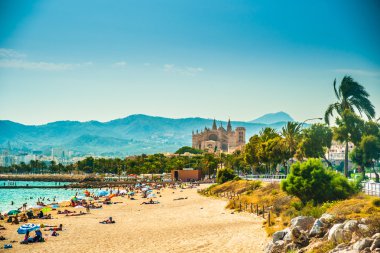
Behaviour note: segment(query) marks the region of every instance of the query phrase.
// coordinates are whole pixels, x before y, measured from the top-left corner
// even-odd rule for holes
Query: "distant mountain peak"
[[[271,124],[279,122],[283,122],[294,121],[294,120],[289,114],[282,111],[278,111],[280,112],[270,113],[266,114],[258,118],[248,122],[253,123],[258,123],[267,124]]]

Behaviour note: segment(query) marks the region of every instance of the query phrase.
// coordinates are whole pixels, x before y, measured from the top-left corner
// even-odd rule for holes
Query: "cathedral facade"
[[[192,133],[192,147],[198,149],[205,150],[212,153],[217,152],[223,152],[232,153],[236,150],[240,149],[245,145],[245,141],[246,129],[243,127],[238,127],[233,131],[230,120],[228,120],[227,129],[225,129],[221,124],[218,129],[215,118],[211,129],[205,127],[204,131],[198,131]]]

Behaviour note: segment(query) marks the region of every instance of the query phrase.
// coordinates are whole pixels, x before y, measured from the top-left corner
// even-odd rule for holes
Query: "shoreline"
[[[13,244],[14,248],[9,252],[43,252],[60,250],[78,252],[211,252],[219,251],[224,252],[262,252],[269,239],[262,227],[262,219],[248,214],[241,213],[232,214],[225,209],[226,201],[204,197],[197,193],[197,189],[204,188],[206,184],[196,188],[188,189],[176,189],[166,188],[160,193],[162,197],[154,198],[161,204],[153,205],[139,205],[145,200],[137,195],[136,200],[131,200],[126,197],[116,197],[111,200],[122,203],[111,205],[103,205],[103,209],[92,209],[90,214],[76,217],[57,215],[55,211],[50,212],[55,219],[49,220],[31,220],[30,223],[42,222],[51,225],[58,225],[62,223],[64,229],[58,237],[48,237],[47,242],[23,245],[18,242],[24,238],[16,232],[18,225],[10,225],[6,224],[7,230],[0,231],[8,240],[17,240]],[[114,218],[116,224],[98,224],[102,220],[107,219],[110,215]],[[69,208],[60,208],[60,210],[66,209],[78,212],[82,209]],[[43,231],[44,237],[47,231]]]

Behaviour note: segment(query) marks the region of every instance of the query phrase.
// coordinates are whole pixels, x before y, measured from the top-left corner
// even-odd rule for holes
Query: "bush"
[[[281,189],[289,194],[297,197],[305,204],[310,201],[313,201],[314,205],[328,201],[343,199],[345,199],[356,192],[355,186],[348,181],[343,175],[327,170],[319,159],[310,159],[303,163],[296,163],[292,165],[290,173],[287,178],[281,182]]]
[[[227,169],[222,169],[218,170],[216,178],[216,182],[221,184],[226,182],[229,181],[234,180],[234,179],[236,175],[235,175],[233,170],[226,168]]]
[[[380,207],[380,198],[375,198],[377,199],[373,199],[372,204],[376,207]]]

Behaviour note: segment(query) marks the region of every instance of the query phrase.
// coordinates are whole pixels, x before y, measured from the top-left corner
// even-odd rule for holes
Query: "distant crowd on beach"
[[[63,231],[63,225],[55,226],[44,223],[53,218],[53,211],[56,211],[56,215],[75,216],[80,216],[89,214],[91,209],[99,209],[106,205],[118,204],[123,202],[113,200],[114,197],[122,197],[132,201],[138,198],[147,199],[139,204],[142,205],[160,204],[159,200],[153,200],[161,197],[161,192],[166,189],[187,188],[194,188],[200,184],[194,183],[187,184],[181,183],[162,184],[156,183],[137,183],[124,187],[100,189],[96,190],[84,190],[83,195],[78,192],[68,201],[60,203],[56,202],[56,197],[52,198],[40,197],[36,199],[36,206],[27,209],[27,203],[24,203],[21,207],[2,214],[0,212],[0,220],[4,220],[6,224],[13,225],[21,225],[17,231],[20,234],[24,234],[24,239],[19,243],[26,244],[40,242],[44,242],[44,236],[41,230],[50,232],[47,236],[58,236],[57,231]],[[112,224],[116,222],[112,217],[98,222],[102,224]],[[0,230],[6,228],[0,224]],[[37,224],[29,223],[38,221]],[[35,236],[30,236],[33,231]],[[69,208],[76,208],[74,210]],[[7,247],[12,247],[8,245]]]

